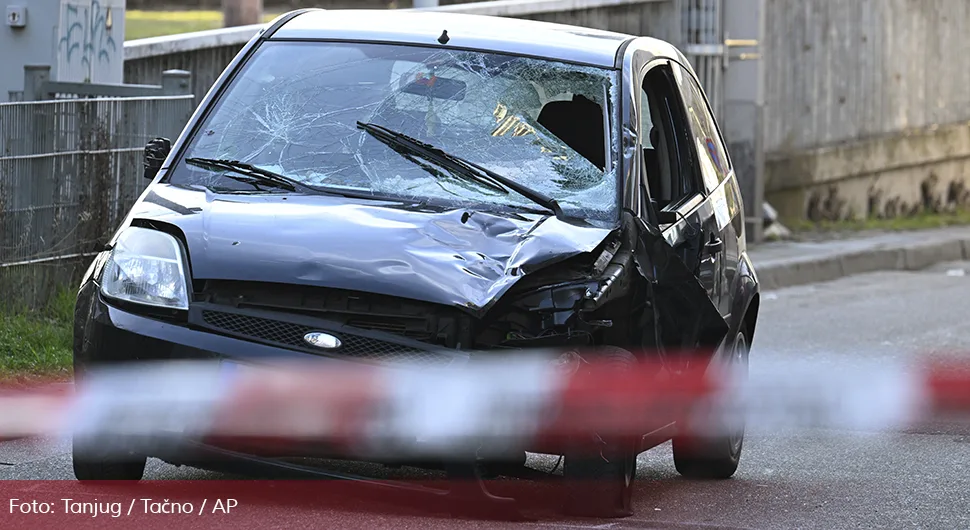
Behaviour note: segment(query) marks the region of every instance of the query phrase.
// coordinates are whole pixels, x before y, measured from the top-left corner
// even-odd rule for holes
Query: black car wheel
[[[142,480],[148,457],[134,454],[119,458],[118,455],[108,454],[97,449],[96,445],[78,443],[77,439],[72,439],[72,464],[75,478],[80,481],[137,481]],[[75,385],[82,380],[86,370],[74,359]]]
[[[712,438],[692,435],[688,433],[679,435],[673,439],[673,456],[676,469],[684,477],[698,479],[727,479],[734,475],[738,467],[743,446],[744,430],[744,422],[738,422],[729,429],[732,434]],[[735,366],[728,367],[738,369],[746,376],[748,365],[748,340],[743,332],[738,332],[733,349],[728,361]]]
[[[132,455],[125,458],[112,458],[82,448],[75,442],[72,449],[73,470],[76,479],[80,481],[137,481],[142,480],[148,457]]]
[[[603,518],[626,517],[632,515],[632,494],[636,473],[638,449],[638,439],[601,440],[593,434],[591,438],[599,442],[599,448],[585,447],[565,456],[563,473],[569,490],[565,507],[567,513],[574,516]],[[636,363],[636,358],[629,351],[614,347],[604,347],[597,360],[617,370],[630,370]]]

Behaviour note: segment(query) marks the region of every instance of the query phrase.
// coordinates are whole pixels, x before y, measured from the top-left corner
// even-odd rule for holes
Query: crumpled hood
[[[610,233],[610,229],[577,227],[554,218],[529,215],[526,221],[461,209],[442,212],[408,211],[385,203],[324,196],[225,195],[156,184],[133,209],[129,219],[151,219],[177,225],[186,236],[193,278],[286,283],[372,292],[462,307],[476,314],[484,311],[526,273],[558,261],[595,249]]]

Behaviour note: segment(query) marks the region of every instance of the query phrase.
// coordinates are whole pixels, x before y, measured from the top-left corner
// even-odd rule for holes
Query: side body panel
[[[743,207],[736,177],[732,171],[729,177],[708,192],[700,203],[687,208],[673,223],[663,227],[662,236],[666,243],[675,250],[685,242],[692,231],[699,227],[705,231],[703,243],[709,243],[712,237],[722,243],[720,252],[708,253],[701,251],[702,263],[696,270],[698,284],[703,287],[726,325],[725,336],[732,336],[741,328],[748,309],[758,295],[758,284],[754,269],[746,253],[743,213]],[[686,72],[696,80],[696,76],[685,57],[672,45],[652,39],[633,39],[617,56],[617,66],[623,69],[623,95],[621,99],[623,171],[624,179],[624,205],[645,220],[657,219],[638,181],[643,170],[639,147],[642,133],[639,129],[640,115],[639,95],[641,76],[647,66],[660,60],[669,60],[682,66]]]

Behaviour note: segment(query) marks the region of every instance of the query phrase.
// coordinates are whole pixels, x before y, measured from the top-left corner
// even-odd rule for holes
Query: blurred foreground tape
[[[643,362],[633,371],[585,363],[577,370],[566,371],[543,355],[500,356],[444,368],[379,367],[362,365],[293,364],[226,372],[220,363],[177,362],[126,367],[89,374],[73,393],[44,387],[0,393],[0,439],[69,434],[102,449],[131,450],[133,443],[166,444],[189,440],[222,439],[321,442],[353,455],[461,455],[485,443],[525,449],[537,441],[561,441],[592,432],[605,436],[644,433],[674,421],[692,433],[717,434],[730,432],[735,421],[786,428],[818,427],[890,432],[939,417],[970,416],[970,360],[910,364],[879,361],[848,363],[844,359],[760,363],[747,375],[693,369],[673,374],[657,364]]]

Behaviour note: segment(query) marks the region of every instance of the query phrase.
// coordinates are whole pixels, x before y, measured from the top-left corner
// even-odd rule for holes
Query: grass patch
[[[130,40],[198,31],[217,29],[223,27],[222,11],[210,10],[162,11],[129,10],[125,15],[125,39]],[[279,14],[273,13],[264,14],[264,21],[269,22]]]
[[[788,226],[793,232],[842,232],[872,230],[895,231],[906,231],[939,228],[950,226],[970,225],[970,210],[959,210],[954,212],[944,213],[922,213],[911,216],[882,219],[877,218],[861,220],[827,221],[816,223],[809,221],[797,221]]]
[[[76,292],[66,288],[56,296],[49,306],[42,311],[26,312],[8,312],[0,313],[0,376],[5,377],[31,378],[36,376],[55,377],[69,377],[72,372],[72,359],[73,315]]]

